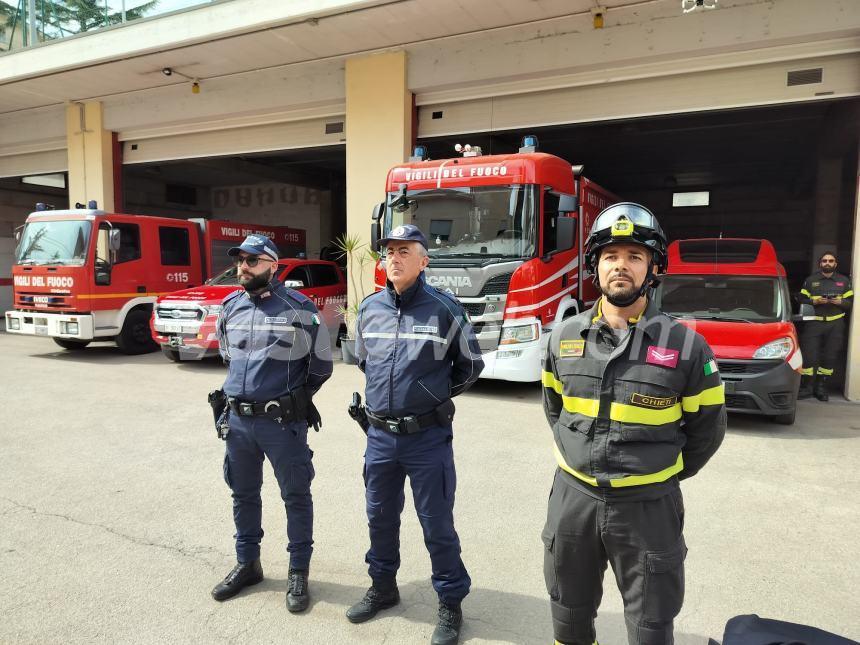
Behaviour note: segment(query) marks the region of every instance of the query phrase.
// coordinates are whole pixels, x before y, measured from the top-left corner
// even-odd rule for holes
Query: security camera
[[[174,73],[173,72],[172,68],[168,67],[166,67],[161,70],[164,75],[166,76],[170,76]]]

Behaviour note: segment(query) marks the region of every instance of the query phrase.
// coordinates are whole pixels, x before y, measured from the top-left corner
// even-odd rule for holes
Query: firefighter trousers
[[[558,470],[556,474],[549,502],[547,522],[542,534],[544,545],[544,576],[550,597],[554,636],[557,642],[567,645],[591,645],[597,640],[594,623],[602,596],[604,571],[610,562],[623,600],[629,645],[673,645],[673,621],[682,607],[684,594],[684,561],[687,551],[683,536],[684,511],[680,487],[673,487],[661,497],[644,501],[609,501],[593,497],[568,480],[570,476]]]
[[[805,323],[801,338],[801,347],[803,359],[803,375],[808,376],[818,375],[827,376],[832,376],[843,344],[845,331],[845,317],[831,321],[811,321]]]

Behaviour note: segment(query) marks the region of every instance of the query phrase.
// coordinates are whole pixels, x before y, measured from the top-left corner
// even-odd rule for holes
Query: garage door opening
[[[336,259],[331,242],[346,230],[345,151],[343,145],[285,151],[134,164],[123,166],[122,209],[126,213],[189,218],[200,218],[269,226],[280,226],[304,231],[305,253],[308,258]]]

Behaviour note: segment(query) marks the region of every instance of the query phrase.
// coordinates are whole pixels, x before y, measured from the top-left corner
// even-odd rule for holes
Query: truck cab
[[[771,416],[777,423],[790,424],[794,423],[802,360],[797,333],[794,327],[785,269],[779,262],[773,245],[768,240],[707,238],[673,241],[668,248],[668,268],[655,291],[655,303],[661,310],[704,336],[714,352],[725,389],[728,411]]]

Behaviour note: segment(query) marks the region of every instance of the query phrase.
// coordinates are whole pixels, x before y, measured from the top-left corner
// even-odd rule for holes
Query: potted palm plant
[[[343,234],[334,241],[334,246],[339,254],[339,258],[346,258],[348,279],[351,287],[351,299],[346,306],[338,307],[338,313],[343,317],[346,333],[339,338],[343,361],[348,364],[357,364],[357,358],[355,350],[356,326],[359,304],[366,296],[365,282],[362,278],[366,265],[375,263],[380,255],[364,244],[358,235],[351,235]]]

